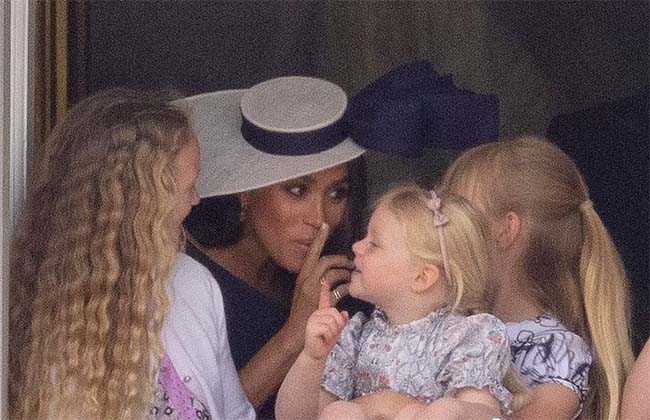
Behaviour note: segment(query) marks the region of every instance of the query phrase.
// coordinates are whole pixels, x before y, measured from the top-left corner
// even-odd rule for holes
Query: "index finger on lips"
[[[316,233],[316,236],[309,249],[305,258],[301,271],[304,271],[305,269],[309,270],[315,266],[318,262],[322,251],[329,234],[329,226],[325,223],[323,223]]]

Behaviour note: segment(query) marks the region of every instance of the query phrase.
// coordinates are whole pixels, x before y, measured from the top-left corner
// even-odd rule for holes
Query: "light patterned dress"
[[[399,326],[390,325],[384,313],[377,308],[369,317],[362,313],[357,313],[347,324],[327,360],[322,381],[323,388],[343,400],[349,400],[387,389],[411,396],[425,403],[429,403],[445,396],[454,396],[457,391],[467,387],[487,390],[500,402],[502,411],[506,414],[511,412],[512,395],[503,385],[503,379],[511,363],[511,358],[505,325],[494,316],[487,314],[472,315],[467,317],[451,313],[444,308],[430,314],[424,318]]]

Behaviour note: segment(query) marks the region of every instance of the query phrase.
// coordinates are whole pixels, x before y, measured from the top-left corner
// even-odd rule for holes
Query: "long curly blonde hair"
[[[12,247],[10,279],[10,412],[12,418],[71,418],[112,419],[139,418],[145,415],[152,396],[163,350],[160,338],[161,326],[169,305],[166,293],[167,278],[179,247],[179,227],[172,224],[176,186],[176,160],[180,150],[192,136],[189,121],[184,112],[154,95],[123,89],[114,89],[97,94],[77,104],[43,144],[34,163],[24,211]]]
[[[617,420],[619,415],[622,388],[633,361],[629,331],[629,303],[628,280],[619,254],[607,230],[591,204],[587,186],[576,164],[563,152],[549,141],[534,137],[522,137],[478,146],[462,154],[446,172],[443,183],[450,191],[467,196],[473,203],[483,207],[489,218],[499,218],[511,211],[517,213],[530,227],[531,232],[526,239],[525,250],[519,262],[522,280],[543,308],[588,342],[594,351],[595,360],[589,375],[589,390],[584,412],[589,419]]]

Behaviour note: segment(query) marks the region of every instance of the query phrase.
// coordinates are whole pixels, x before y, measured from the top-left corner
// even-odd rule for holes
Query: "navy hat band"
[[[320,129],[303,132],[273,132],[259,127],[249,121],[242,115],[241,133],[243,137],[250,145],[263,152],[276,155],[290,155],[294,156],[314,154],[333,148],[344,140],[349,137],[349,125],[347,120],[344,116],[334,123]]]

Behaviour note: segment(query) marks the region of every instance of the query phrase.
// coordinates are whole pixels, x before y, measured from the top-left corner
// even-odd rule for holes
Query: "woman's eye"
[[[286,191],[290,194],[296,197],[301,197],[305,194],[306,188],[302,186],[290,186],[286,188]]]
[[[345,199],[348,198],[349,194],[349,187],[345,186],[343,186],[335,189],[329,193],[330,198],[334,200],[340,201]]]

